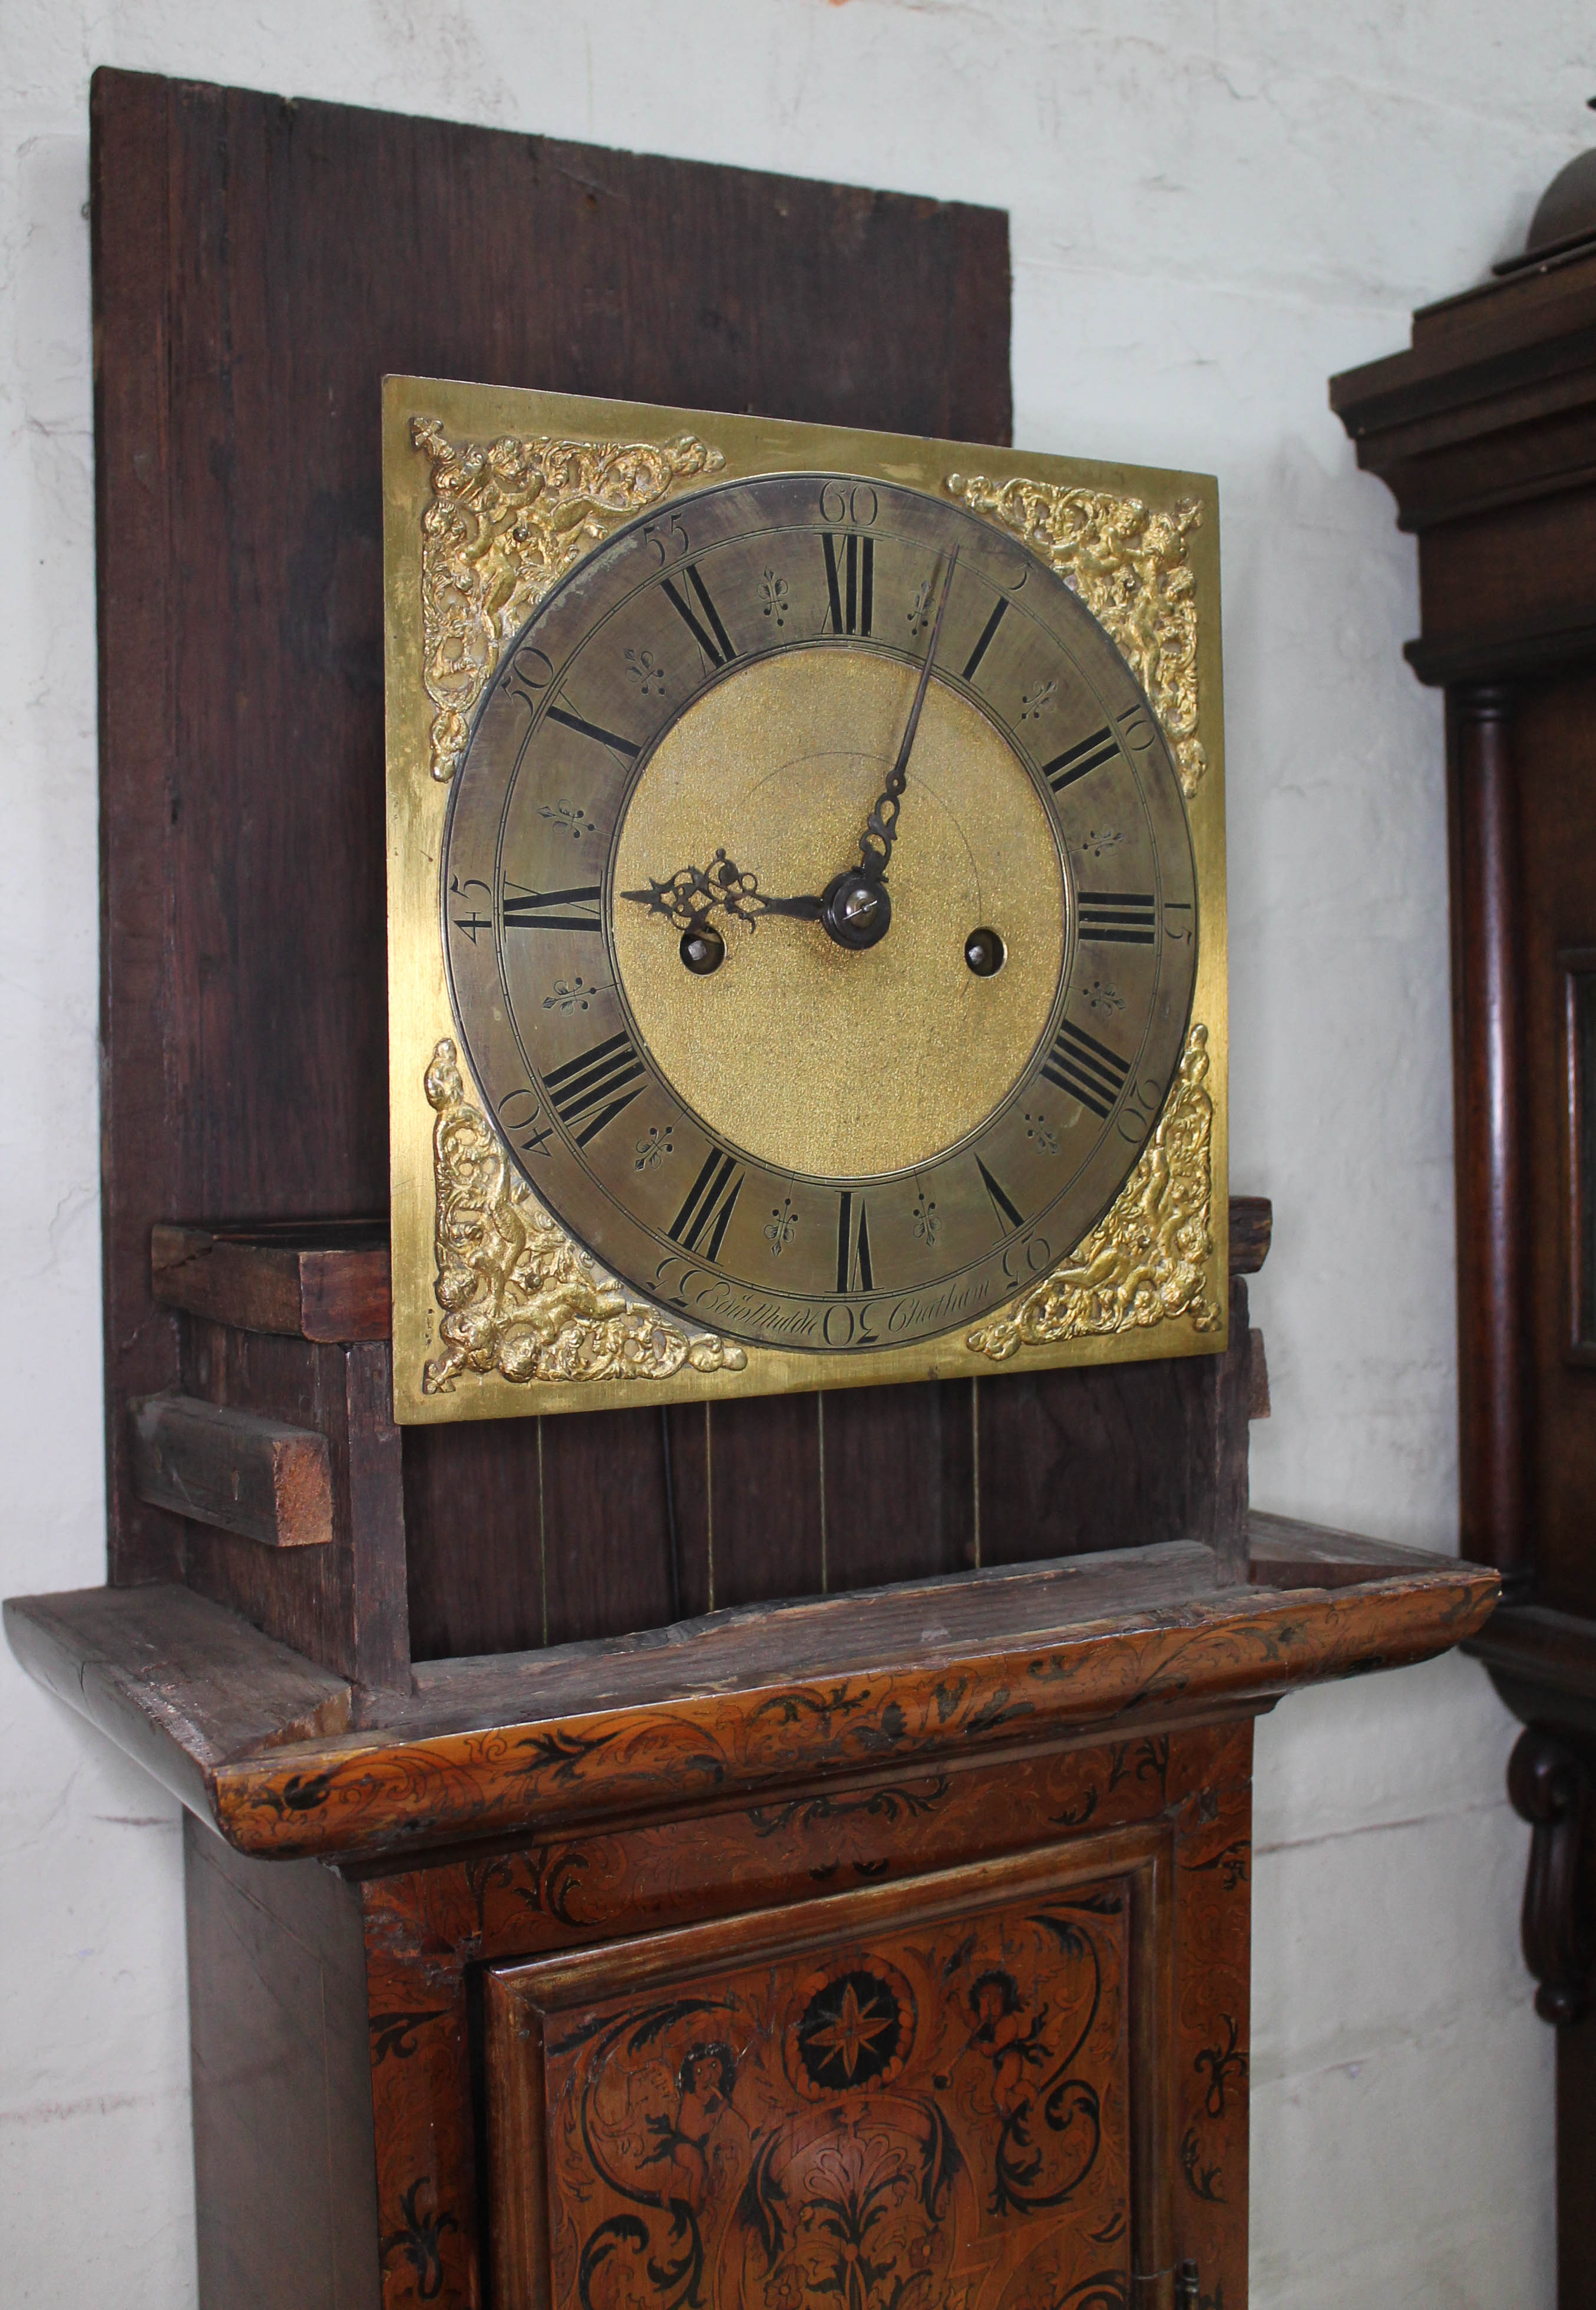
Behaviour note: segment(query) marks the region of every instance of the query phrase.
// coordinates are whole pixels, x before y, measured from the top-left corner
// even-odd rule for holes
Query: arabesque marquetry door
[[[1171,1843],[1154,1826],[822,1898],[489,1972],[487,1994],[494,2291],[500,2310],[1117,2310],[1175,2298],[1170,2219]]]

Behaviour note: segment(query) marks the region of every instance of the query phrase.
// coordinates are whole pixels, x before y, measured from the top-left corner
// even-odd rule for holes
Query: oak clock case
[[[1224,920],[1212,483],[943,444],[410,379],[386,386],[395,1394],[402,1419],[455,1420],[1220,1350],[1225,1344]]]

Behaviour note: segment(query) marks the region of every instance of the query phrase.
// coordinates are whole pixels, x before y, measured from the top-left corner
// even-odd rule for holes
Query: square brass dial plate
[[[395,1398],[402,1422],[506,1417],[1219,1351],[1227,1343],[1226,925],[1217,488],[1210,478],[914,438],[399,377],[383,386]]]

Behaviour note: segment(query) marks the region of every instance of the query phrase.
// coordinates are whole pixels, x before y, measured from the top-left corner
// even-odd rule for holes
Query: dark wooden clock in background
[[[976,2307],[1245,2302],[1251,1720],[1294,1684],[1429,1655],[1478,1629],[1496,1594],[1494,1573],[1248,1513],[1245,1424],[1264,1394],[1241,1278],[1262,1264],[1268,1205],[1231,1206],[1229,1350],[1121,1367],[400,1431],[391,1419],[386,1082],[378,384],[397,371],[1001,443],[1010,429],[1008,223],[998,213],[105,72],[94,80],[92,143],[104,920],[106,1357],[112,1530],[108,1586],[8,1606],[10,1639],[34,1672],[127,1747],[185,1802],[202,2299],[215,2306],[646,2303],[682,2310],[837,2297],[824,2255],[879,2236],[886,2288]]]
[[[1462,1533],[1466,1553],[1502,1569],[1509,1602],[1475,1646],[1508,1706],[1525,1723],[1510,1768],[1510,1794],[1534,1828],[1522,1938],[1543,2017],[1557,2025],[1558,2300],[1564,2310],[1596,2306],[1596,2016],[1591,2009],[1596,1916],[1590,1874],[1596,1716],[1596,154],[1585,154],[1554,180],[1534,217],[1527,250],[1488,283],[1415,313],[1411,349],[1333,379],[1331,396],[1366,466],[1385,480],[1418,547],[1422,631],[1407,650],[1418,678],[1445,690],[1447,710],[1457,1191]]]

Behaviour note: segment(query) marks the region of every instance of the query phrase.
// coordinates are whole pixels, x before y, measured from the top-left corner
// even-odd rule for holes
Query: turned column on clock
[[[1520,990],[1518,806],[1513,758],[1514,693],[1505,683],[1455,684],[1448,690],[1458,1294],[1460,1313],[1460,1478],[1462,1554],[1527,1580],[1532,1560],[1525,1351],[1527,1266],[1523,1196],[1523,1024]]]

